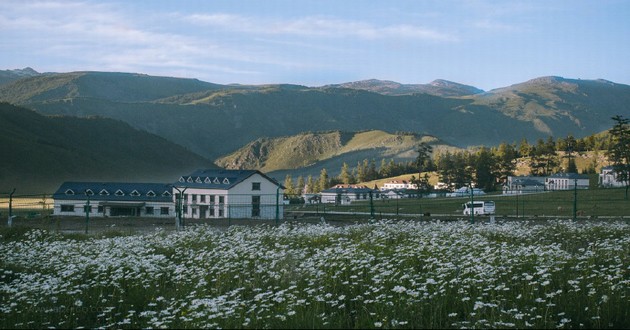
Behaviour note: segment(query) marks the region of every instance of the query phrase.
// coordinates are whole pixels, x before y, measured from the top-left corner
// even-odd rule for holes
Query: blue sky
[[[375,78],[406,83],[427,83],[435,79],[444,79],[471,85],[486,90],[507,86],[541,76],[553,75],[579,79],[605,79],[630,85],[630,0],[565,1],[555,0],[493,1],[489,0],[337,1],[273,1],[210,0],[184,1],[54,1],[0,0],[0,69],[15,69],[29,66],[40,72],[97,71],[135,72],[156,75],[195,78],[209,82],[250,84],[289,83],[316,86]]]

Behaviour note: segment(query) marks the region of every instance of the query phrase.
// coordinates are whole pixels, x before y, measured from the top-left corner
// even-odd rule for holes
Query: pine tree
[[[612,117],[616,124],[610,129],[609,133],[611,137],[610,146],[608,152],[608,156],[613,165],[613,169],[616,175],[617,181],[625,183],[625,198],[628,199],[628,191],[630,187],[630,120],[619,115]]]

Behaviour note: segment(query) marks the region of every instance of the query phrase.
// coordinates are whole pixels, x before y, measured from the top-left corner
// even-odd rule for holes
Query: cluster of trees
[[[620,116],[612,117],[616,124],[609,133],[590,136],[579,140],[570,135],[554,140],[552,136],[545,139],[539,139],[532,145],[525,138],[517,144],[502,143],[497,147],[480,147],[457,151],[433,151],[432,146],[422,142],[416,150],[419,156],[413,161],[397,163],[392,159],[380,161],[380,166],[376,167],[376,160],[364,160],[352,169],[344,162],[338,176],[330,177],[324,167],[317,179],[310,176],[306,179],[298,177],[295,185],[290,175],[285,178],[285,194],[316,193],[338,183],[349,184],[358,183],[406,174],[414,173],[410,181],[423,191],[430,191],[432,187],[428,184],[429,178],[427,172],[435,171],[439,176],[439,180],[453,189],[473,183],[477,187],[486,191],[494,191],[514,173],[519,158],[527,161],[532,175],[544,176],[559,172],[578,173],[574,157],[581,152],[607,150],[607,154],[622,181],[630,183],[630,130],[628,120]],[[582,170],[583,174],[595,173],[597,164],[593,162]]]

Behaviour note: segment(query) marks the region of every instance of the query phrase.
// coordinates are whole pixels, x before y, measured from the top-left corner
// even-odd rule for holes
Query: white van
[[[473,206],[470,202],[463,204],[464,208],[463,215],[470,215],[472,209],[475,215],[494,214],[495,212],[495,201],[475,201]]]

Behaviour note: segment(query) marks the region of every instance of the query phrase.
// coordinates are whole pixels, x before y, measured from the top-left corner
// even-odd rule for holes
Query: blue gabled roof
[[[86,200],[89,193],[91,200],[106,201],[168,202],[172,201],[172,188],[170,184],[156,183],[132,183],[110,182],[64,182],[53,195],[53,199],[62,200]]]
[[[558,173],[548,176],[548,178],[558,178],[577,179],[586,179],[590,178],[586,175],[579,174],[575,173]]]
[[[255,174],[259,174],[274,184],[284,188],[278,182],[259,171],[255,170],[240,170],[218,169],[200,169],[188,175],[183,176],[173,185],[180,187],[215,189],[230,189],[239,183],[245,180]]]

